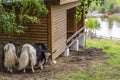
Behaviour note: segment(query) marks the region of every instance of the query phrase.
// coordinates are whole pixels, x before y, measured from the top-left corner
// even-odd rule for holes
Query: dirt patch
[[[41,70],[37,68],[35,69],[35,73],[32,73],[30,68],[29,70],[28,68],[27,73],[19,72],[9,73],[4,70],[2,66],[0,66],[0,80],[50,80],[48,79],[53,78],[56,76],[54,75],[60,72],[71,72],[71,71],[73,72],[79,69],[80,70],[79,68],[81,67],[86,68],[89,66],[90,62],[95,60],[98,59],[102,58],[105,54],[105,53],[102,49],[94,48],[83,48],[85,49],[80,49],[77,53],[76,51],[72,51],[70,52],[70,56],[68,57],[59,57],[57,60],[57,64],[47,64],[44,66],[44,70]]]

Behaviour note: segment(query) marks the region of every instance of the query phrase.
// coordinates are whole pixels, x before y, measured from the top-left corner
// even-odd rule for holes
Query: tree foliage
[[[92,19],[88,19],[85,24],[85,25],[87,29],[93,29],[91,30],[95,29],[95,21]]]
[[[96,5],[103,5],[104,4],[104,0],[80,0],[81,6],[79,6],[77,7],[77,11],[76,15],[77,21],[78,23],[81,19],[81,16],[84,15],[85,16],[88,12],[90,6],[93,1]]]
[[[87,19],[87,21],[85,23],[86,28],[89,29],[93,30],[97,30],[101,28],[100,26],[100,22],[96,20],[92,19]]]
[[[2,32],[8,35],[12,34],[13,33],[23,33],[25,29],[25,26],[23,24],[24,21],[32,23],[39,23],[39,18],[37,17],[41,14],[47,14],[48,12],[48,11],[44,3],[44,0],[1,0],[0,3],[0,32]],[[6,7],[9,6],[10,6],[10,8]]]

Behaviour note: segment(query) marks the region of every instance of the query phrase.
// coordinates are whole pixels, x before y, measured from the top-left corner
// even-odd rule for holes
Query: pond
[[[109,18],[96,18],[100,23],[101,28],[100,29],[96,31],[97,35],[103,36],[110,37],[120,38],[120,23],[115,21],[109,20]]]

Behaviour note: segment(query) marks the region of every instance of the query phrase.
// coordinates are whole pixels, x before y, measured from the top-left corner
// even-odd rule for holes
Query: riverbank
[[[116,22],[120,23],[120,13],[116,13],[109,15],[109,19],[112,21],[116,21]]]
[[[111,18],[89,18],[95,21],[97,20],[100,24],[100,28],[98,30],[97,28],[95,32],[94,32],[96,36],[97,34],[97,37],[102,38],[107,38],[115,40],[119,40],[120,42],[120,35],[119,37],[120,33],[120,23],[116,18],[112,18],[112,15]],[[88,18],[89,19],[88,17],[86,20],[86,22]],[[119,19],[120,19],[120,18],[119,17]],[[87,33],[87,35],[88,35],[88,34]],[[93,34],[93,36],[94,36],[94,35]]]

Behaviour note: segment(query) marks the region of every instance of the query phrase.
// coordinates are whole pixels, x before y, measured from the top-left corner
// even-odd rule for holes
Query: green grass
[[[118,67],[120,67],[120,63],[119,65],[120,61],[120,42],[116,42],[116,41],[101,39],[103,40],[95,39],[90,40],[92,39],[87,39],[87,41],[86,46],[89,47],[93,47],[102,48],[105,52],[109,53],[107,54],[112,56],[109,56],[108,62],[113,66]]]
[[[92,62],[87,70],[83,70],[81,71],[79,70],[75,72],[71,72],[73,71],[69,72],[65,71],[65,73],[63,72],[57,73],[55,76],[55,78],[49,80],[120,80],[120,42],[112,41],[113,40],[100,39],[102,40],[96,39],[87,39],[86,41],[86,45],[88,48],[93,47],[101,48],[106,52],[108,53],[104,56],[107,58],[102,60],[100,59],[99,61],[99,59]],[[74,65],[73,66],[74,68]]]
[[[110,40],[104,39],[87,39],[86,44],[87,47],[93,47],[102,48],[105,52],[109,53],[120,54],[120,42]]]
[[[102,66],[98,68],[103,70],[103,73],[109,74],[104,76],[106,76],[106,78],[110,78],[106,80],[120,80],[120,42],[112,41],[113,40],[100,39],[102,40],[96,39],[87,39],[86,44],[87,47],[94,47],[101,48],[106,52],[107,52],[108,59],[104,62],[106,63],[102,63]],[[96,65],[100,64],[98,61]],[[98,72],[102,72],[100,71],[98,70]],[[105,70],[102,69],[103,67],[104,69]],[[92,68],[94,69],[93,66]]]

